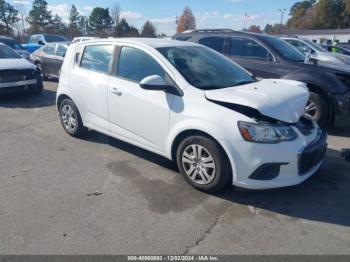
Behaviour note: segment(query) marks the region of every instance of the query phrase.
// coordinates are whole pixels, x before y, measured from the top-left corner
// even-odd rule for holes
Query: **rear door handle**
[[[118,88],[114,87],[112,89],[112,93],[116,95],[121,96],[122,94],[123,93],[119,91]]]

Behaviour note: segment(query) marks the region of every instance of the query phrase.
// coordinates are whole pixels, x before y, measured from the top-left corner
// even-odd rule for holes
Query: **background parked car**
[[[30,56],[29,52],[27,52],[23,46],[14,39],[10,37],[4,36],[0,36],[0,43],[2,43],[10,47],[14,50],[22,57],[28,60],[30,59]]]
[[[339,64],[345,66],[350,66],[350,57],[346,55],[335,53],[331,53],[326,49],[316,43],[313,42],[307,39],[295,38],[281,38],[296,47],[299,51],[303,52],[306,55],[310,53],[312,58],[313,58],[319,61],[330,63]]]
[[[66,37],[58,35],[50,34],[36,34],[31,36],[30,37],[28,43],[28,44],[23,45],[27,50],[30,53],[32,53],[44,45],[55,42],[65,42],[69,40]]]
[[[333,46],[334,45],[329,45],[324,47],[330,52],[341,54],[348,56],[350,56],[350,46],[346,45],[339,45]]]
[[[306,115],[315,120],[322,126],[332,123],[337,126],[350,125],[350,75],[348,72],[332,68],[327,68],[304,63],[305,59],[305,55],[286,42],[276,37],[260,34],[237,32],[230,30],[195,30],[182,34],[175,35],[174,38],[178,40],[197,42],[212,48],[217,51],[225,55],[245,68],[256,76],[263,78],[278,78],[301,81],[306,83],[310,91],[310,99],[305,111]]]
[[[41,77],[40,72],[35,66],[28,61],[23,58],[12,49],[4,44],[0,43],[0,94],[18,91],[27,89],[33,94],[39,94],[42,92],[43,86]]]
[[[42,74],[43,79],[46,79],[50,77],[55,78],[59,78],[60,72],[64,59],[67,49],[71,42],[59,42],[57,43],[50,43],[41,48],[34,52],[31,56],[31,62],[37,66],[40,70]]]

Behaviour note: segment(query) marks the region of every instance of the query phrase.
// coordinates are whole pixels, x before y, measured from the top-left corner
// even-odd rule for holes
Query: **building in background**
[[[293,30],[283,31],[280,35],[291,37],[298,37],[305,38],[322,45],[331,45],[333,41],[335,41],[339,43],[350,43],[350,28],[348,29],[336,29],[314,30]]]

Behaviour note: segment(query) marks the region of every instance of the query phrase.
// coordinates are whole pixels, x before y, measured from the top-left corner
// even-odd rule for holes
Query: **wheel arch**
[[[219,147],[222,151],[225,157],[226,157],[227,163],[229,166],[230,172],[233,180],[236,176],[235,165],[233,157],[228,153],[228,148],[224,145],[218,140],[207,132],[197,129],[186,129],[177,134],[173,141],[171,145],[171,153],[170,151],[171,159],[172,161],[176,161],[176,156],[177,150],[181,142],[186,138],[192,136],[202,136],[213,140]]]
[[[328,120],[331,124],[334,120],[334,114],[335,116],[334,106],[330,98],[324,88],[316,84],[306,82],[306,84],[309,90],[310,91],[318,94],[324,99],[328,106],[329,110],[328,116]]]

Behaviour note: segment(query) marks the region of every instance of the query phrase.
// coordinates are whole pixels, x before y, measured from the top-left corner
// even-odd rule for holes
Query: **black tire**
[[[310,96],[305,112],[308,117],[311,118],[318,123],[321,127],[325,127],[328,123],[330,111],[329,113],[329,107],[327,101],[320,95],[314,92],[310,92]],[[314,108],[314,110],[308,110],[312,108]]]
[[[65,99],[60,103],[59,108],[59,115],[61,122],[62,126],[66,132],[68,134],[73,137],[80,138],[78,137],[83,137],[86,133],[88,128],[84,127],[81,117],[81,116],[76,106],[72,100],[70,99]],[[71,117],[75,119],[74,129],[72,120],[71,123],[67,118]],[[68,110],[72,110],[72,115],[67,114]]]
[[[198,190],[209,193],[214,193],[223,190],[230,183],[232,178],[230,166],[228,158],[218,144],[213,140],[209,138],[202,136],[192,136],[183,140],[178,147],[176,155],[177,162],[178,168],[186,181]],[[184,152],[189,152],[194,145],[195,149],[198,145],[205,149],[207,152],[203,152],[200,157],[199,163],[194,172],[198,172],[192,176],[188,175],[188,174],[195,165],[195,163],[190,164],[186,162],[188,160],[183,161],[184,156]],[[205,173],[213,172],[212,173],[209,180],[206,184],[196,182],[196,177],[200,179],[203,177],[203,171],[199,171],[199,168],[203,170],[204,160],[202,163],[202,159],[209,159],[211,155],[216,168],[210,168],[205,171],[210,171]],[[209,157],[206,153],[210,153]],[[202,157],[204,153],[205,158]],[[191,155],[192,158],[195,154]],[[202,172],[202,175],[198,174]]]
[[[38,69],[40,70],[42,79],[42,80],[46,81],[44,80],[48,80],[48,78],[45,73],[43,69],[42,64],[39,62],[38,62],[35,64]]]

